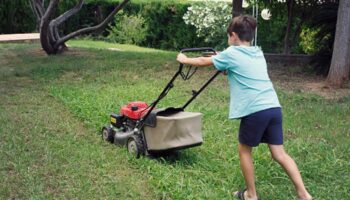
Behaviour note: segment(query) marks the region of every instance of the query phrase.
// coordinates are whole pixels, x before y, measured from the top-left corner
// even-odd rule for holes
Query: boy
[[[250,16],[240,16],[233,18],[227,29],[229,47],[225,50],[217,55],[210,57],[189,58],[181,53],[177,57],[177,61],[181,63],[197,66],[209,66],[214,65],[219,71],[228,71],[228,79],[230,86],[230,106],[229,119],[241,119],[239,131],[239,143],[238,148],[240,159],[241,170],[245,179],[246,189],[235,192],[235,196],[240,199],[253,200],[258,199],[255,186],[254,177],[254,168],[252,160],[252,148],[259,145],[259,143],[268,143],[272,158],[280,164],[289,176],[295,187],[297,194],[299,200],[312,200],[311,196],[307,191],[304,185],[299,171],[294,161],[284,150],[283,144],[282,117],[281,107],[278,98],[268,75],[266,63],[263,53],[258,47],[250,46],[256,27],[256,20]]]

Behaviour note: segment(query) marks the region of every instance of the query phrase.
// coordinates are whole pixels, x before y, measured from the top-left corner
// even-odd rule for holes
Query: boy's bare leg
[[[296,189],[296,190],[299,200],[311,200],[312,198],[311,196],[307,191],[302,180],[300,173],[296,164],[292,158],[285,152],[283,145],[275,145],[269,144],[269,148],[271,153],[272,158],[280,164],[288,175],[292,181]]]
[[[244,177],[245,178],[246,188],[247,189],[244,195],[246,200],[257,200],[257,196],[255,187],[254,172],[254,168],[252,158],[252,147],[243,144],[239,144],[238,148],[239,152],[241,169]]]

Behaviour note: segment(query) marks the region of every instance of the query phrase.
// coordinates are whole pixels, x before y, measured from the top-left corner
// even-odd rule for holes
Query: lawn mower
[[[110,124],[102,127],[102,139],[109,142],[119,145],[126,146],[129,153],[133,154],[138,158],[142,155],[150,155],[165,152],[174,151],[201,145],[203,141],[201,129],[201,121],[202,113],[196,112],[186,112],[185,109],[218,75],[221,71],[217,71],[198,91],[192,90],[192,97],[181,107],[176,108],[172,107],[156,109],[156,105],[163,99],[174,86],[175,79],[179,76],[184,80],[190,79],[196,71],[197,67],[186,66],[186,71],[183,64],[180,64],[178,70],[163,90],[156,100],[149,105],[147,103],[140,101],[131,102],[126,105],[121,107],[119,114],[113,113],[110,116]],[[210,48],[192,48],[180,50],[183,53],[200,53],[204,56],[210,56],[216,53],[214,49]]]

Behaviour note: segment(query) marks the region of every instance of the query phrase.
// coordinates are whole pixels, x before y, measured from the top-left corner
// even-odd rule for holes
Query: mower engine
[[[128,150],[136,155],[140,155],[144,153],[144,147],[142,139],[142,134],[140,134],[140,130],[136,128],[137,124],[141,119],[148,111],[149,107],[145,102],[138,101],[136,102],[131,102],[120,109],[120,114],[112,113],[110,116],[110,126],[104,126],[102,132],[102,136],[103,140],[109,141],[109,142],[121,145],[127,145]]]

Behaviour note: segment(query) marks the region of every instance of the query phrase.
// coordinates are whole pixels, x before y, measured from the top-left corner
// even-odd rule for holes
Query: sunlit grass
[[[188,107],[189,111],[203,112],[203,126],[204,142],[202,146],[183,151],[176,157],[157,159],[142,158],[137,160],[126,154],[126,149],[101,142],[98,132],[101,127],[108,122],[108,115],[112,112],[118,112],[120,107],[128,102],[138,100],[152,102],[177,70],[176,53],[136,47],[131,45],[121,45],[98,42],[74,40],[68,43],[74,48],[62,55],[48,56],[41,52],[39,45],[15,44],[8,45],[0,44],[0,78],[0,112],[0,164],[0,177],[5,177],[0,183],[0,199],[39,199],[61,198],[68,199],[231,199],[231,193],[239,188],[243,187],[243,178],[240,171],[237,150],[237,135],[239,122],[227,120],[229,95],[226,77],[221,75]],[[350,138],[350,96],[337,100],[327,100],[317,95],[295,91],[288,91],[277,87],[284,114],[285,147],[298,164],[306,185],[315,199],[349,199]],[[278,200],[294,199],[294,189],[286,174],[270,157],[268,149],[264,144],[254,150],[258,194],[261,198]],[[175,87],[158,107],[182,105],[189,97],[192,89],[200,86],[214,71],[209,69],[202,69],[188,82],[176,81]],[[123,51],[112,51],[105,48],[118,48]]]
[[[101,41],[81,40],[72,40],[68,42],[68,46],[74,47],[98,49],[107,49],[113,51],[117,51],[136,52],[142,52],[147,53],[145,52],[158,53],[164,52],[166,51],[156,49],[140,47],[135,45],[123,44],[112,43]]]

